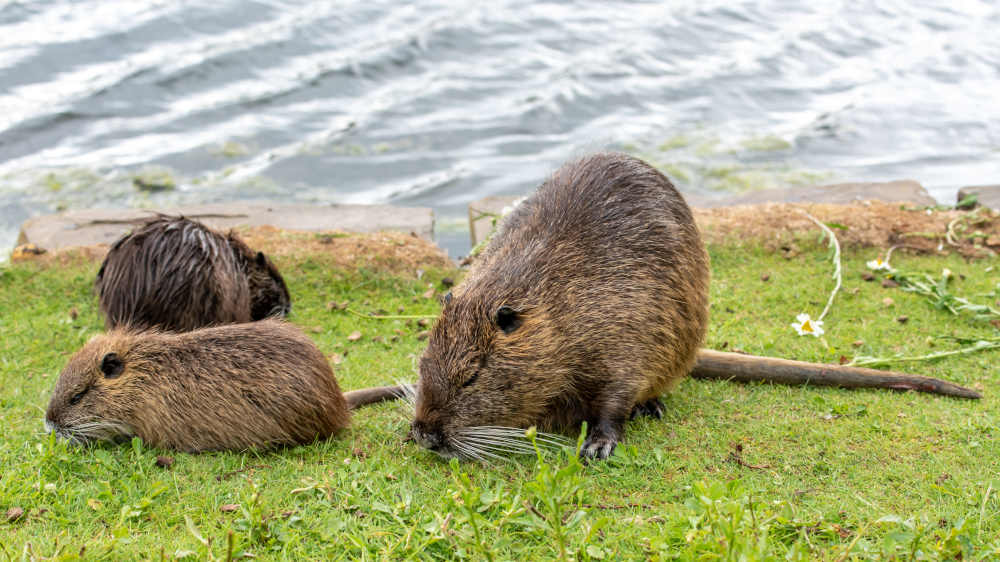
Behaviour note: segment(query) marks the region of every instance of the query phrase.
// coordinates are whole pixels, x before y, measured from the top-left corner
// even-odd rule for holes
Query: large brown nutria
[[[626,420],[635,415],[662,416],[663,406],[658,397],[690,372],[697,377],[915,389],[972,397],[979,394],[935,379],[887,374],[876,380],[871,375],[879,372],[699,350],[707,326],[709,269],[707,255],[688,205],[665,176],[642,161],[622,154],[598,154],[563,166],[507,216],[466,277],[448,296],[422,357],[411,434],[418,443],[445,456],[488,457],[494,452],[520,450],[508,428],[538,427],[542,430],[566,431],[586,421],[589,429],[580,455],[606,459],[622,436]]]
[[[227,325],[177,333],[153,331],[139,332],[120,330],[94,337],[68,361],[55,386],[45,417],[45,428],[63,438],[77,443],[123,440],[137,435],[150,445],[188,452],[258,448],[307,443],[326,438],[350,424],[350,409],[402,395],[400,387],[385,387],[342,393],[325,357],[299,329],[281,320],[267,319],[259,322]]]
[[[632,412],[656,415],[663,409],[657,397],[689,372],[704,336],[708,318],[709,261],[688,206],[664,175],[639,160],[618,154],[598,154],[562,167],[505,219],[471,271],[446,300],[422,359],[411,435],[424,446],[447,455],[461,455],[460,435],[470,427],[497,426],[565,430],[586,421],[590,427],[581,454],[591,457],[606,458],[615,447]]]
[[[282,276],[264,253],[252,251],[235,233],[222,234],[188,218],[159,215],[113,243],[100,269],[95,284],[107,329],[126,326],[136,329],[156,328],[173,331],[185,331],[213,325],[247,322],[273,316],[285,316],[291,309],[290,297]]]

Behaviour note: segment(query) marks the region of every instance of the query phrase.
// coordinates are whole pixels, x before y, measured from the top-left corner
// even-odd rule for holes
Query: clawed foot
[[[606,436],[600,436],[590,435],[584,442],[580,452],[580,457],[584,459],[594,459],[601,460],[606,459],[611,456],[617,444],[617,439]]]
[[[580,451],[580,457],[584,459],[596,459],[601,460],[609,458],[612,454],[622,434],[623,420],[615,422],[608,420],[601,420],[591,427]]]
[[[637,404],[633,407],[630,415],[630,419],[634,419],[639,416],[646,416],[658,419],[662,419],[665,412],[665,407],[661,401],[657,398],[654,398],[643,403]]]

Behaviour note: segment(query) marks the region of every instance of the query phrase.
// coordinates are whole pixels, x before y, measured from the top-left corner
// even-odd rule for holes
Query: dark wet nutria
[[[401,396],[400,387],[383,387],[342,393],[324,356],[299,329],[278,319],[267,319],[259,322],[227,325],[177,333],[153,331],[141,332],[119,330],[95,337],[71,358],[56,383],[45,417],[46,429],[78,444],[97,440],[116,441],[138,436],[149,445],[189,452],[248,449],[307,443],[328,437],[349,424],[351,408]]]
[[[530,197],[508,215],[463,282],[448,295],[421,361],[411,436],[422,445],[445,456],[473,457],[490,456],[490,451],[518,449],[506,428],[537,426],[542,430],[570,431],[586,420],[589,429],[580,455],[606,459],[621,438],[626,420],[635,415],[661,416],[664,408],[658,397],[690,372],[702,378],[732,378],[929,390],[926,377],[892,378],[877,386],[864,377],[875,372],[699,350],[707,325],[709,262],[689,207],[665,176],[642,161],[622,154],[599,154],[562,166]]]
[[[159,215],[115,242],[101,266],[95,285],[108,329],[127,326],[137,329],[156,328],[173,331],[185,331],[213,325],[244,322],[288,314],[291,306],[289,293],[280,273],[263,253],[252,251],[235,233],[221,234],[194,220]]]

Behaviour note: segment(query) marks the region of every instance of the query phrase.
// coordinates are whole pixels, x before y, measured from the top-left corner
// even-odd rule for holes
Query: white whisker
[[[466,438],[464,441],[470,445],[475,446],[481,449],[498,452],[505,452],[517,454],[524,454],[528,455],[536,453],[534,449],[529,443],[501,443],[490,441],[479,441]]]
[[[470,435],[466,435],[461,437],[467,441],[479,443],[504,444],[505,445],[520,445],[528,448],[532,448],[530,442],[526,440],[520,440],[505,438],[498,438]]]
[[[491,444],[478,444],[476,445],[485,451],[489,451],[497,453],[505,453],[521,455],[530,455],[534,453],[534,450],[530,448],[522,448],[503,446],[499,446]]]
[[[458,454],[457,456],[460,458],[473,459],[477,459],[481,458],[476,454],[476,450],[463,444],[459,442],[452,442],[450,448],[455,450]]]
[[[396,384],[400,387],[401,392],[399,396],[402,402],[406,403],[411,409],[415,409],[417,394],[417,389],[416,384],[400,380],[395,380]]]
[[[471,452],[473,458],[485,462],[489,462],[486,457],[502,461],[507,461],[508,459],[499,456],[469,443],[462,443],[461,446],[467,451]]]
[[[530,441],[525,435],[525,430],[499,426],[472,426],[460,429],[457,433],[464,439],[472,439],[481,444],[501,445],[515,448],[528,454],[535,451]],[[541,433],[535,436],[535,444],[544,449],[561,449],[569,446],[573,443],[563,436],[557,434]]]
[[[89,420],[85,421],[75,420],[63,426],[56,428],[55,432],[57,436],[78,445],[82,445],[92,441],[112,441],[133,436],[135,432],[129,424],[118,420]]]

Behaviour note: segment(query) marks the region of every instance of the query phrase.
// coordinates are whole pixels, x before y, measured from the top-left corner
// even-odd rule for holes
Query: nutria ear
[[[259,251],[258,250],[256,257],[256,262],[259,266],[264,267],[266,267],[267,263],[267,259],[264,253]]]
[[[506,305],[500,307],[497,311],[495,321],[497,325],[505,334],[509,334],[517,329],[522,323],[519,314],[512,308]]]
[[[451,302],[452,298],[452,292],[450,291],[444,295],[443,299],[445,304],[449,304]]]
[[[102,359],[100,368],[106,379],[107,378],[114,378],[120,376],[124,369],[124,365],[120,358],[114,353],[108,353]]]

